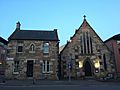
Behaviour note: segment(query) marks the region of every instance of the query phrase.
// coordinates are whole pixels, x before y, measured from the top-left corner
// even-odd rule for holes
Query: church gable
[[[111,72],[113,70],[114,72],[114,68],[111,67],[111,63],[113,63],[111,56],[111,53],[101,39],[89,24],[85,18],[85,16],[83,22],[81,25],[75,32],[75,33],[70,39],[67,43],[64,48],[61,52],[61,68],[63,77],[67,77],[69,74],[69,72],[67,72],[69,68],[69,65],[71,65],[71,73],[72,77],[79,78],[79,73],[82,73],[84,77],[85,76],[89,76],[95,75],[100,72],[102,71],[106,71]],[[98,64],[99,66],[96,66],[96,62]],[[98,69],[99,67],[99,71]],[[81,68],[81,72],[80,70]],[[77,72],[74,72],[75,71]],[[87,73],[88,72],[90,73]]]
[[[108,50],[107,46],[104,44],[102,40],[98,35],[89,24],[85,18],[84,18],[83,22],[80,27],[76,30],[74,35],[72,35],[74,36],[70,38],[70,42],[69,41],[67,45],[68,47],[70,43],[71,41],[74,47],[75,46],[76,49],[76,44],[80,49],[80,53],[83,54],[92,54],[97,53],[97,50],[99,53],[100,49],[105,50],[105,49]]]

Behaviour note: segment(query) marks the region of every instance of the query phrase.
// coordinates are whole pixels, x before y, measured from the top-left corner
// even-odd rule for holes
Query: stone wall
[[[19,61],[19,72],[18,74],[14,74],[12,70],[13,66],[10,64],[15,64],[8,61],[8,63],[7,61],[9,68],[6,69],[6,78],[13,79],[13,78],[16,79],[26,79],[28,78],[26,74],[27,72],[27,61],[29,60],[33,60],[33,77],[37,79],[57,79],[58,63],[58,52],[59,54],[57,43],[59,42],[55,41],[47,41],[49,44],[49,54],[43,54],[43,45],[44,41],[36,40],[11,40],[8,45],[9,49],[9,53],[8,54],[9,58],[13,58],[13,62],[15,61]],[[51,64],[52,62],[51,69],[52,67],[52,72],[48,73],[43,73],[42,70],[43,60],[48,60]],[[23,51],[22,53],[18,53],[17,51],[17,47],[18,45],[22,45],[23,47]],[[35,51],[30,51],[30,45],[33,44],[35,45]],[[11,73],[8,73],[9,72]]]
[[[106,66],[107,66],[107,72],[112,73],[115,72],[115,69],[114,69],[113,57],[112,57],[112,53],[109,50],[106,45],[103,43],[103,41],[100,39],[100,37],[95,33],[95,31],[88,25],[86,26],[86,28],[80,27],[78,30],[76,30],[75,34],[73,35],[73,37],[70,38],[70,41],[67,42],[66,46],[65,46],[65,48],[63,49],[63,51],[61,51],[61,62],[62,64],[61,64],[61,68],[62,70],[61,70],[62,75],[64,78],[67,78],[71,72],[71,77],[73,77],[73,78],[78,78],[78,75],[77,75],[78,73],[82,73],[83,75],[86,75],[84,74],[85,73],[84,68],[85,68],[84,65],[86,61],[89,61],[91,65],[92,68],[92,75],[95,76],[96,72],[95,72],[96,69],[95,69],[94,63],[95,64],[95,60],[97,60],[98,59],[100,64],[100,67],[99,67],[99,74],[101,71],[106,71],[105,69],[105,66],[104,65],[106,63]],[[87,42],[87,40],[86,41],[84,41],[84,39],[86,39],[86,37],[85,38],[83,38],[83,41],[81,42],[81,37],[85,34],[86,34],[87,31],[87,34],[88,34],[88,38],[91,38],[91,41],[90,42],[91,42],[91,47],[89,47],[90,46],[90,43],[88,43],[89,44],[89,46],[87,44],[86,47],[87,47],[87,49],[92,49],[91,51],[89,50],[89,52],[91,52],[91,53],[88,53],[86,49],[86,53],[85,52],[83,53],[82,49],[81,49],[81,45],[84,44],[84,46],[86,45],[83,43],[83,41],[85,42]],[[82,69],[79,68],[79,61],[81,61],[83,65]],[[71,65],[72,67],[71,71],[69,72],[69,63],[73,64]],[[88,39],[88,42],[89,42],[89,39]],[[85,47],[82,47],[82,48],[85,48]],[[106,60],[104,61],[105,58]],[[104,56],[104,55],[106,55]]]

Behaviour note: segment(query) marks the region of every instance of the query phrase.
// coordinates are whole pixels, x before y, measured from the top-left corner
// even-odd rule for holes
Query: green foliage
[[[107,76],[108,72],[107,71],[103,71],[101,72],[96,74],[96,78],[103,78]]]

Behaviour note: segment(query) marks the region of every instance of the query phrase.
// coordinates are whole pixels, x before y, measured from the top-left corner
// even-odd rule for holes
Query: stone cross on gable
[[[86,16],[84,14],[83,18],[84,16],[83,28],[86,28],[87,24],[86,23]]]
[[[86,19],[86,15],[82,16],[85,18],[83,19]]]

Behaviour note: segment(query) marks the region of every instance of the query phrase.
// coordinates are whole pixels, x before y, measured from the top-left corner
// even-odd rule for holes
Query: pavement
[[[70,80],[72,81],[66,80],[38,80],[34,81],[31,79],[27,79],[29,80],[6,80],[5,83],[2,83],[1,81],[0,86],[28,86],[35,85],[33,86],[38,85],[100,85],[104,83],[105,84],[114,84],[119,83],[120,85],[120,79],[118,80],[100,81],[90,79],[86,80]]]

